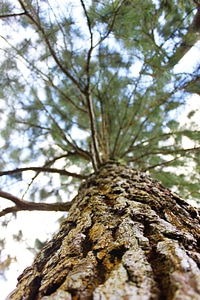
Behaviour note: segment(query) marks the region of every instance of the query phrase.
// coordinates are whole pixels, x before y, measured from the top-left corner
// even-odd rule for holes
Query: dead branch
[[[88,177],[87,175],[79,174],[67,171],[63,169],[63,170],[55,168],[41,167],[26,167],[22,168],[17,168],[12,170],[4,171],[0,171],[0,176],[9,175],[20,173],[26,171],[46,172],[51,173],[55,173],[66,176],[69,176],[80,179],[86,179]]]
[[[9,213],[15,213],[19,211],[64,211],[68,211],[70,208],[72,204],[72,201],[63,203],[62,202],[48,203],[38,203],[26,201],[19,198],[9,193],[0,190],[0,197],[11,201],[16,204],[14,205],[16,206],[8,207],[6,208],[1,211],[0,212],[0,217],[1,217]]]

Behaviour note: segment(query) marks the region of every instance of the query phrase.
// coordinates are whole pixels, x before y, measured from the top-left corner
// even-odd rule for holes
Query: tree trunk
[[[103,166],[85,182],[81,185],[78,195],[75,197],[67,218],[63,223],[59,232],[43,249],[37,256],[31,267],[27,268],[19,278],[18,286],[8,298],[18,300],[45,299],[63,299],[67,300],[74,299],[93,299],[97,300],[104,299],[132,299],[136,300],[157,299],[200,299],[200,228],[198,212],[179,197],[145,174],[124,165],[110,162]]]

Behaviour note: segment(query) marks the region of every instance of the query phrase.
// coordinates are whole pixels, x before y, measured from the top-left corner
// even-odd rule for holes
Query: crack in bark
[[[41,276],[41,285],[37,296],[37,300],[51,299],[60,292],[64,293],[65,299],[78,299],[82,300],[89,299],[137,299],[159,300],[180,299],[191,294],[195,300],[200,292],[198,281],[200,281],[200,259],[199,250],[200,232],[199,217],[196,211],[190,208],[186,202],[154,180],[142,173],[122,165],[112,163],[103,166],[96,174],[92,174],[89,179],[84,182],[74,200],[67,219],[62,225],[61,230],[43,251],[39,255],[28,271],[24,271],[16,290],[16,295],[9,299],[19,300],[20,289],[36,276]]]

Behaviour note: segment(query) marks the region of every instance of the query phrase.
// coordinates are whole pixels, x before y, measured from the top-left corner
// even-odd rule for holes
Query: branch
[[[102,100],[100,98],[101,115],[102,121],[101,119],[102,125],[101,123],[102,133],[102,144],[103,160],[107,161],[105,160],[110,157],[110,149],[109,143],[108,136],[106,132],[106,118],[104,113],[103,104]],[[111,21],[111,24],[108,24],[108,29],[105,35],[101,37],[97,43],[92,47],[95,48],[103,42],[109,35],[112,31],[115,21],[117,14],[121,6],[119,5],[117,9],[114,12],[114,16]],[[92,43],[92,38],[91,23],[84,5],[83,1],[81,0],[82,5],[87,19],[89,30],[91,37],[91,41]],[[97,143],[98,141],[98,135],[97,137]],[[108,85],[109,87],[109,84]]]
[[[120,123],[120,118],[119,121],[119,125],[114,142],[114,145],[112,151],[111,157],[115,157],[117,153],[117,157],[118,156],[120,152],[119,153],[120,145],[125,143],[123,141],[126,135],[127,131],[128,131],[130,126],[133,125],[134,120],[138,113],[142,104],[138,105],[134,101],[134,103],[131,108],[131,106],[130,103],[132,95],[134,95],[136,92],[138,83],[141,78],[142,74],[142,72],[141,71],[137,80],[134,84],[134,86],[132,94],[127,102],[126,107],[124,110],[123,117]],[[128,117],[128,113],[130,112],[131,109],[132,111],[131,117]],[[111,83],[108,83],[108,87],[110,84]],[[146,97],[142,98],[145,99],[145,98]],[[122,114],[122,112],[119,113]]]
[[[185,83],[184,86],[181,87],[180,90],[183,89],[187,92],[194,93],[198,94],[200,97],[200,88],[199,90],[200,82],[200,78],[197,74],[197,76],[194,80],[193,78],[192,80]]]
[[[27,14],[24,12],[20,13],[14,14],[16,13],[10,14],[0,15],[0,19],[5,18],[11,17],[15,17],[25,15]]]
[[[92,100],[90,89],[90,63],[91,59],[92,51],[106,39],[112,31],[115,21],[118,12],[121,6],[119,5],[117,9],[114,12],[114,16],[112,19],[111,24],[107,24],[109,25],[109,27],[106,34],[102,37],[99,40],[94,46],[93,41],[92,25],[83,0],[80,0],[86,19],[90,36],[90,48],[88,52],[86,68],[87,78],[87,85],[85,93],[87,101],[88,110],[90,119],[90,123],[92,136],[92,152],[94,153],[93,162],[95,169],[98,169],[98,166],[102,164],[102,158],[101,156],[99,143],[98,134],[95,124],[95,115]],[[107,148],[107,152],[109,152],[108,140],[103,141],[104,145],[103,150]],[[102,115],[102,125],[103,131],[105,128],[104,117]],[[109,157],[109,153],[104,153],[103,156],[105,157]]]
[[[50,168],[57,160],[71,156],[75,156],[79,155],[78,153],[69,151],[67,154],[64,154],[53,158],[53,159],[46,161],[44,165],[41,167],[36,167],[28,168],[30,167],[24,168],[19,168],[12,170],[4,171],[0,171],[0,176],[9,175],[20,173],[24,171],[28,171],[31,170],[36,172],[35,174],[29,183],[27,188],[23,195],[23,197],[24,197],[27,191],[33,182],[37,177],[40,173],[40,172],[44,172],[55,173],[66,176],[69,176],[80,179],[86,179],[87,177],[87,175],[83,175],[66,171],[67,170],[62,170],[54,168]]]
[[[22,168],[18,168],[13,170],[4,171],[0,171],[0,176],[16,174],[16,173],[20,173],[24,171],[31,171],[42,172],[55,173],[66,176],[69,176],[80,179],[85,179],[89,176],[85,175],[79,174],[71,172],[64,170],[54,168],[42,167],[26,167]]]
[[[63,159],[61,158],[75,157],[79,156],[79,152],[78,154],[76,151],[72,152],[74,151],[69,151],[65,154],[63,154],[55,157],[50,160],[48,160],[44,163],[43,167],[50,167],[52,165],[58,160]],[[81,157],[84,159],[86,159],[86,157]],[[88,162],[88,159],[87,160]]]
[[[101,147],[103,154],[102,156],[104,161],[107,161],[110,157],[109,142],[108,135],[109,129],[108,131],[107,121],[107,117],[106,113],[104,109],[104,106],[100,91],[99,90],[98,86],[97,85],[97,90],[98,98],[100,102],[101,120],[101,138],[102,142],[101,143]]]
[[[90,89],[90,65],[92,52],[94,48],[93,43],[93,36],[91,24],[84,2],[85,1],[80,0],[84,13],[86,17],[90,36],[90,47],[87,56],[86,68],[87,80],[87,85],[85,91],[86,98],[87,102],[88,110],[90,121],[91,132],[92,138],[92,147],[94,152],[93,159],[93,165],[95,169],[98,169],[102,162],[99,146],[98,139],[98,135],[95,122],[95,116]]]
[[[180,154],[182,156],[189,152],[198,151],[200,150],[200,147],[196,147],[183,149],[173,149],[171,150],[167,148],[167,145],[164,150],[164,147],[157,150],[146,152],[137,157],[131,157],[127,159],[127,162],[132,162],[140,160],[146,156],[147,157],[149,157],[151,155],[155,155],[162,154],[160,155],[176,154]],[[134,150],[131,151],[134,153]],[[139,148],[138,149],[139,151]]]
[[[26,15],[41,33],[47,46],[53,58],[57,65],[60,69],[74,84],[79,90],[82,93],[84,93],[84,90],[79,83],[71,74],[63,65],[63,64],[59,59],[56,54],[46,34],[44,29],[41,24],[38,16],[37,13],[33,12],[35,13],[38,20],[35,19],[34,16],[31,15],[26,8],[26,7],[22,0],[19,0],[19,2]]]
[[[89,152],[85,150],[82,149],[76,145],[75,145],[71,142],[69,140],[61,128],[55,120],[55,119],[49,112],[45,106],[35,93],[35,96],[37,96],[37,100],[48,115],[49,117],[56,126],[60,132],[63,138],[80,156],[88,160],[91,160],[91,156]],[[45,80],[42,76],[42,78],[49,83],[55,88],[55,85],[52,85],[52,82],[48,81],[49,80],[48,76],[44,74],[41,70],[38,70],[34,65],[30,65],[38,72],[39,75],[48,77],[47,78],[47,80]],[[70,101],[72,105],[76,106],[77,110],[79,108],[77,108],[76,104],[66,95],[65,94],[65,98]],[[18,50],[6,41],[6,39],[2,38],[19,54],[20,54]],[[22,56],[22,57],[25,61],[29,63],[29,62],[26,58]],[[79,109],[82,112],[87,112],[87,111],[80,108]],[[60,91],[58,88],[57,90],[60,92]],[[61,94],[64,95],[64,93]],[[85,95],[85,92],[84,93]],[[83,101],[82,102],[83,104]]]
[[[79,110],[84,113],[87,113],[86,109],[85,109],[81,107],[77,104],[65,93],[57,86],[55,85],[49,75],[45,74],[41,69],[37,67],[30,61],[29,56],[27,59],[21,52],[21,50],[19,50],[5,39],[3,36],[0,37],[11,47],[15,50],[18,55],[22,58],[22,63],[23,61],[26,63],[34,70],[35,70],[36,74],[49,85],[53,88],[70,103],[75,107],[75,109]],[[85,105],[83,97],[83,94],[80,93],[80,97],[82,97],[81,102],[83,105],[84,107]],[[28,40],[27,43],[29,42]]]
[[[93,108],[92,100],[91,95],[89,92],[86,98],[87,98],[87,100],[88,108],[90,120],[91,131],[92,135],[92,143],[94,152],[93,159],[95,158],[95,162],[94,165],[95,169],[98,169],[102,162],[101,157],[98,140],[98,136],[97,131],[95,124],[95,116]]]
[[[122,158],[126,155],[131,152],[133,147],[134,147],[135,142],[139,139],[140,136],[143,131],[143,129],[146,124],[151,116],[157,108],[161,105],[165,104],[168,100],[169,96],[171,96],[175,91],[175,90],[170,93],[165,95],[166,96],[162,98],[164,99],[157,99],[154,101],[147,107],[142,111],[136,119],[134,117],[132,121],[131,118],[129,124],[127,124],[127,130],[128,130],[130,126],[134,125],[134,123],[136,123],[140,122],[139,127],[136,133],[134,138],[131,141],[131,142],[128,147],[120,156],[120,158]],[[141,122],[139,121],[143,119],[143,121]],[[141,104],[142,106],[142,102],[141,100]],[[137,143],[137,147],[139,146]],[[142,143],[144,143],[143,141]],[[144,100],[144,97],[143,98]]]
[[[170,57],[168,62],[166,66],[168,69],[172,69],[185,55],[195,44],[200,38],[200,4],[196,4],[197,10],[197,11],[190,26],[189,26],[188,30],[186,34],[183,38],[181,45],[177,48],[174,54]]]
[[[109,29],[108,27],[107,33],[103,36],[101,38],[94,46],[94,48],[98,46],[100,44],[109,36],[113,29],[116,18],[119,11],[123,3],[123,0],[122,2],[114,12],[114,18],[113,16],[112,20],[110,24],[108,24]]]
[[[88,151],[82,149],[68,139],[63,130],[52,115],[48,110],[47,108],[39,98],[37,94],[35,92],[36,99],[40,104],[48,116],[55,125],[59,131],[61,135],[68,145],[70,145],[80,156],[90,160],[91,159],[90,154]]]
[[[65,93],[57,86],[53,83],[52,79],[45,74],[42,73],[40,69],[39,71],[42,75],[43,76],[44,76],[48,79],[46,79],[43,77],[41,78],[50,85],[68,101],[75,107],[75,109],[79,110],[83,113],[87,113],[87,111],[83,108],[80,107],[80,105],[78,105]],[[86,105],[85,104],[84,101],[85,100],[81,99],[82,104]],[[81,94],[80,94],[81,96],[83,95]]]
[[[170,160],[162,162],[157,164],[151,165],[147,167],[141,169],[142,172],[144,172],[148,171],[152,169],[156,169],[154,168],[159,167],[166,166],[179,159],[181,157],[176,156],[176,157]]]
[[[160,140],[163,138],[169,139],[171,136],[183,134],[182,135],[185,133],[185,130],[181,130],[183,131],[173,131],[166,133],[154,134],[153,133],[151,137],[140,141],[140,142],[137,143],[137,145],[132,145],[132,147],[130,149],[131,152],[135,151],[136,148],[141,149],[141,148],[143,149],[145,148],[144,144],[148,145],[156,140],[162,141]],[[130,153],[128,152],[124,154]]]
[[[73,202],[73,201],[62,203],[58,202],[52,203],[35,203],[26,201],[14,196],[11,194],[0,190],[0,197],[3,198],[7,199],[15,203],[15,206],[9,207],[5,209],[0,212],[0,217],[5,215],[9,213],[12,213],[20,211],[26,211],[24,210],[31,211],[68,211],[70,208]]]

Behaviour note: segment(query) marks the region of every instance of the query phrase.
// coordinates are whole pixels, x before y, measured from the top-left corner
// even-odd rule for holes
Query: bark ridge
[[[200,225],[198,212],[180,197],[161,185],[158,181],[151,178],[146,173],[140,172],[122,164],[110,162],[102,166],[96,173],[91,175],[81,186],[78,194],[74,199],[67,219],[63,222],[60,230],[38,255],[32,265],[26,269],[19,278],[17,287],[8,299],[17,300],[30,300],[35,299],[40,300],[63,299],[69,300],[82,299],[108,300],[128,299],[145,300],[164,299],[168,300],[179,299],[200,299]]]

